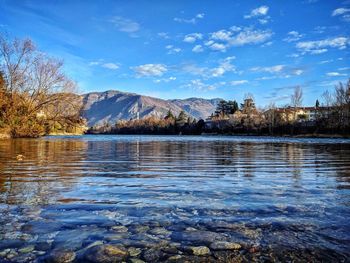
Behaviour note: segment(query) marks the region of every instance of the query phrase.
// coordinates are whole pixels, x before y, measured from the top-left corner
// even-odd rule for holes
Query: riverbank
[[[0,133],[0,140],[6,139],[10,139],[11,138],[10,134],[6,133]]]
[[[81,136],[85,134],[83,131],[78,131],[80,132],[73,132],[75,133],[69,132],[53,132],[48,134],[44,134],[37,136],[37,138],[49,135],[50,136]],[[0,132],[0,140],[4,140],[11,139],[13,138],[10,133],[6,133],[2,132],[1,134]],[[23,136],[25,137],[20,137],[23,138],[34,138],[32,137],[27,137]]]
[[[200,134],[186,134],[180,133],[176,134],[176,133],[171,134],[157,133],[85,133],[88,135],[128,135],[133,136],[150,135],[162,135],[166,136],[167,135],[172,136],[176,135],[183,136],[228,136],[241,137],[246,136],[265,137],[288,138],[319,138],[342,139],[348,139],[350,138],[350,134],[310,134],[312,133],[306,134],[297,134],[293,135],[287,134],[267,134],[245,133],[206,133],[204,132]],[[59,134],[49,134],[52,135],[61,135]],[[65,134],[60,134],[63,135]]]

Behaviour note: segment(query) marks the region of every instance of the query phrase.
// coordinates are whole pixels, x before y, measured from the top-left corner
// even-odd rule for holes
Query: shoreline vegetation
[[[220,100],[214,113],[205,120],[197,120],[190,117],[182,110],[177,117],[169,110],[165,116],[161,117],[150,116],[140,119],[120,120],[115,123],[106,122],[92,127],[87,127],[87,121],[83,116],[83,102],[81,96],[77,92],[77,84],[64,74],[62,62],[38,51],[30,39],[20,40],[16,39],[10,40],[0,33],[0,139],[4,139],[24,137],[38,137],[46,135],[116,134],[184,135],[245,135],[266,136],[321,137],[350,137],[350,81],[336,85],[333,92],[327,91],[323,93],[321,100],[316,99],[314,107],[304,107],[302,103],[303,99],[303,92],[301,87],[296,87],[290,98],[290,104],[283,107],[278,107],[273,103],[263,109],[255,106],[253,94],[246,94],[243,103],[239,105],[237,101]]]
[[[51,57],[44,53],[38,50],[30,39],[19,40],[19,39],[10,40],[4,34],[0,34],[0,134],[6,138],[10,137],[14,138],[21,137],[37,137],[52,133],[83,133],[86,129],[86,122],[81,116],[82,102],[80,96],[76,94],[76,83],[66,76],[63,71],[63,62]]]
[[[265,109],[259,109],[255,106],[253,94],[246,95],[243,103],[239,107],[237,101],[220,101],[215,112],[205,120],[198,120],[190,118],[183,110],[177,117],[169,110],[164,118],[151,117],[140,119],[122,120],[118,121],[114,126],[109,123],[103,125],[92,127],[86,132],[89,134],[141,134],[164,135],[239,135],[267,136],[331,138],[350,138],[350,79],[346,84],[340,83],[335,88],[333,94],[327,91],[323,95],[322,105],[317,98],[314,107],[302,107],[302,100],[303,92],[300,87],[296,87],[291,97],[291,101],[290,105],[278,109],[274,104]]]

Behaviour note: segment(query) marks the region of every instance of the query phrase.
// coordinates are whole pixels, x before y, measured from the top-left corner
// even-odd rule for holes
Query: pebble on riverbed
[[[111,245],[100,245],[94,246],[85,251],[84,257],[85,261],[90,262],[96,262],[110,263],[121,262],[125,260],[128,256],[129,254],[127,250],[122,246],[118,245],[114,245],[110,244]]]
[[[136,257],[142,253],[142,250],[139,248],[132,247],[128,248],[129,255],[132,257]]]
[[[215,241],[217,242],[213,242],[210,246],[211,249],[216,250],[239,250],[241,247],[241,245],[237,243],[221,241]]]
[[[123,233],[128,232],[128,228],[124,226],[113,226],[111,229],[114,231],[118,232],[122,232]]]
[[[55,250],[50,253],[50,254],[45,260],[45,262],[50,263],[69,263],[74,261],[76,257],[76,256],[75,252],[67,250]]]
[[[205,256],[210,254],[210,249],[208,247],[204,246],[199,246],[197,247],[190,247],[191,252],[192,250],[193,255],[200,256]]]
[[[33,245],[29,245],[31,246],[28,246],[18,249],[18,252],[22,254],[24,254],[29,253],[33,251],[35,247]]]

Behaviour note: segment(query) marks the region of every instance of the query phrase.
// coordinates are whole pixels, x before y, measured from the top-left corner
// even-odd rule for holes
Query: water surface
[[[76,261],[84,261],[84,248],[97,241],[101,244],[118,244],[127,249],[139,249],[140,254],[128,257],[148,261],[227,261],[231,260],[264,262],[269,260],[324,261],[346,261],[350,254],[350,139],[300,139],[265,137],[145,136],[88,136],[73,137],[47,137],[36,139],[0,140],[0,261],[26,262],[45,261],[54,250],[70,250],[76,253]],[[216,241],[223,241],[240,244],[241,248],[234,250],[211,249]],[[191,248],[206,245],[210,250],[209,254],[195,257]]]

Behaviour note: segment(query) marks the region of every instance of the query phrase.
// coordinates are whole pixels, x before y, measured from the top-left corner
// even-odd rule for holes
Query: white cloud
[[[228,43],[231,46],[242,46],[248,44],[255,44],[264,42],[270,38],[272,38],[271,37],[273,33],[269,30],[253,30],[249,28],[245,28],[245,29],[241,31],[236,35],[231,38]]]
[[[257,8],[252,10],[249,15],[245,15],[244,17],[245,19],[249,19],[254,17],[258,17],[267,15],[269,8],[268,6],[261,6]]]
[[[261,47],[267,47],[272,45],[273,43],[273,41],[268,41],[270,42],[267,42],[261,45]]]
[[[350,42],[350,38],[342,37],[337,37],[335,38],[330,38],[322,40],[317,41],[313,41],[297,42],[296,46],[302,53],[319,54],[329,51],[328,50],[327,48],[333,48],[344,49],[348,46]]]
[[[167,54],[175,54],[181,52],[182,50],[181,48],[175,47],[172,45],[168,45],[165,47],[168,51]]]
[[[170,38],[168,33],[166,32],[161,32],[157,34],[158,36],[159,37],[165,39],[169,39]]]
[[[114,16],[110,21],[119,31],[129,33],[134,33],[140,30],[140,25],[136,22],[132,20],[118,16]]]
[[[296,58],[300,57],[300,54],[294,53],[287,55],[287,57]]]
[[[162,76],[166,71],[167,73],[167,69],[166,65],[160,64],[145,64],[140,66],[132,67],[132,68],[137,74],[137,75],[141,77],[146,76],[144,77],[151,76]]]
[[[204,13],[200,13],[198,14],[194,17],[189,19],[179,18],[175,17],[174,20],[175,22],[184,23],[196,24],[197,23],[199,19],[203,19],[205,15]]]
[[[214,42],[213,40],[208,40],[210,41],[206,41],[204,44],[207,46],[209,46],[215,43]]]
[[[224,30],[221,30],[211,33],[211,39],[223,41],[229,41],[231,38],[232,34],[233,33],[229,31],[222,29]]]
[[[275,79],[278,77],[274,76],[265,76],[261,77],[254,79],[259,81],[262,80],[268,80]]]
[[[269,21],[269,19],[267,18],[261,18],[263,19],[259,19],[257,20],[261,23],[259,24],[263,24],[263,25],[268,23]]]
[[[298,76],[304,73],[304,70],[299,69],[295,69],[294,71],[293,69],[293,73],[292,71],[293,75],[297,75]]]
[[[283,39],[283,41],[290,42],[294,42],[300,40],[304,35],[299,33],[296,31],[291,31],[287,33],[287,37]]]
[[[226,46],[224,44],[220,43],[214,43],[210,45],[209,48],[215,51],[219,51],[224,52],[226,51]]]
[[[211,91],[216,89],[217,87],[217,85],[215,84],[206,84],[201,81],[203,80],[197,79],[193,80],[191,80],[190,83],[187,84],[182,87],[193,89],[199,91]]]
[[[193,47],[192,51],[196,53],[199,53],[204,51],[202,46],[201,45],[197,45]]]
[[[100,65],[101,62],[97,61],[93,61],[89,63],[89,67],[90,66]]]
[[[89,63],[89,66],[98,66],[109,69],[114,70],[115,70],[119,69],[120,65],[119,63],[106,62],[102,62],[105,60],[101,59],[97,60],[99,61],[93,61]]]
[[[333,60],[322,60],[324,61],[319,61],[321,62],[317,63],[322,65],[323,64],[327,64],[333,62]]]
[[[198,40],[202,39],[203,35],[200,33],[191,33],[193,34],[189,34],[184,37],[183,41],[189,43],[193,43],[197,40]]]
[[[186,64],[181,67],[181,70],[192,75],[201,76],[203,76],[202,77],[207,75],[207,68],[201,67],[196,66],[198,65],[192,64]]]
[[[250,69],[253,71],[260,72],[277,73],[282,71],[285,67],[285,65],[274,65],[276,66],[264,67],[256,67]]]
[[[310,51],[310,54],[320,54],[324,53],[328,51],[328,49],[318,49]]]
[[[234,56],[230,56],[223,59],[219,61],[217,66],[212,68],[204,67],[198,67],[197,65],[193,64],[187,64],[183,66],[182,65],[182,70],[187,73],[194,75],[199,76],[204,79],[214,78],[222,76],[226,73],[229,72],[233,72],[237,73],[236,71],[236,67],[230,62],[236,58]]]
[[[342,74],[337,72],[329,72],[325,74],[328,76],[333,77],[343,76],[346,76],[346,74]]]
[[[263,77],[256,79],[259,80],[264,80],[278,78],[289,78],[293,76],[299,76],[303,74],[304,72],[304,70],[300,68],[294,68],[288,67],[285,65],[274,65],[276,66],[264,67],[255,67],[250,69],[251,71],[260,72],[264,72],[269,73],[274,75],[271,77]]]
[[[105,63],[101,65],[102,67],[113,70],[119,69],[119,65],[114,63]]]
[[[261,6],[257,8],[256,8],[251,11],[249,15],[245,15],[244,17],[245,19],[258,18],[259,23],[264,24],[268,23],[270,18],[267,14],[269,10],[269,7],[267,6]]]
[[[248,83],[248,80],[234,80],[236,81],[231,81],[230,84],[232,86],[236,86]]]
[[[332,16],[336,16],[345,14],[346,13],[350,12],[350,8],[339,8],[335,9],[332,13]]]
[[[171,81],[175,81],[176,79],[176,77],[170,77],[168,78],[157,79],[153,81],[156,83],[160,83],[163,82],[167,83]]]
[[[236,67],[233,65],[231,63],[232,60],[236,58],[234,57],[228,57],[226,58],[220,62],[218,67],[211,69],[210,72],[212,77],[218,77],[222,76],[227,72],[234,72],[236,71]]]
[[[345,21],[350,22],[350,16],[349,11],[350,13],[350,8],[337,8],[339,9],[335,9],[332,13],[332,16],[341,16],[341,18]]]
[[[234,26],[230,27],[230,30],[233,32],[238,32],[242,30],[242,28],[237,26]]]

